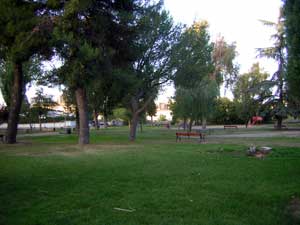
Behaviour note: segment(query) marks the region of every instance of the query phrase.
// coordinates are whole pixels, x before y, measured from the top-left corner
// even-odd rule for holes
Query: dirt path
[[[38,133],[34,133],[22,134],[18,134],[18,137],[32,137],[47,136],[52,136],[61,134],[58,132],[40,132]]]
[[[300,131],[278,131],[270,132],[264,131],[266,132],[257,131],[259,132],[243,133],[239,133],[225,134],[221,134],[213,135],[215,134],[209,135],[209,136],[213,138],[257,138],[262,137],[260,138],[273,137],[300,137]]]

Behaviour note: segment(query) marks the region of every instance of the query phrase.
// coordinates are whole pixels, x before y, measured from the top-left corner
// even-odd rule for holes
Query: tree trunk
[[[202,129],[206,129],[207,123],[207,119],[203,117],[202,120]]]
[[[42,127],[41,116],[38,117],[39,121],[39,130],[42,131]]]
[[[277,119],[277,124],[276,129],[281,130],[282,128],[283,117],[282,116],[278,116]]]
[[[76,96],[76,100],[78,108],[79,114],[79,141],[78,143],[82,145],[85,144],[89,144],[89,133],[88,114],[87,101],[86,92],[84,88],[78,87],[75,92]]]
[[[140,131],[142,134],[143,130],[143,124],[140,120]]]
[[[183,125],[183,129],[186,130],[187,126],[187,120],[188,119],[184,118]]]
[[[188,131],[191,132],[192,130],[193,120],[191,119],[189,123]]]
[[[98,131],[99,129],[99,125],[98,118],[98,114],[96,110],[94,110],[94,114],[93,112],[94,116],[94,119],[95,127]]]
[[[8,119],[7,136],[7,142],[8,144],[12,144],[16,143],[17,129],[18,124],[19,120],[19,115],[21,107],[23,96],[23,80],[22,63],[14,63],[13,83],[11,99],[10,103]]]
[[[78,107],[76,102],[75,112],[76,120],[76,132],[79,136],[80,125],[79,118],[79,112]]]
[[[103,116],[104,124],[104,128],[107,128],[108,126],[108,116],[106,110],[104,110]]]
[[[131,141],[135,141],[136,137],[136,135],[137,128],[139,121],[139,117],[138,113],[134,113],[136,114],[133,114],[131,121],[130,131],[130,135],[129,140]]]
[[[138,97],[134,96],[133,96],[130,101],[132,116],[130,130],[130,135],[129,140],[131,141],[135,141],[136,137],[136,132],[139,121],[140,114],[144,111],[149,104],[153,98],[151,97],[148,98],[142,106],[139,106],[139,101]]]

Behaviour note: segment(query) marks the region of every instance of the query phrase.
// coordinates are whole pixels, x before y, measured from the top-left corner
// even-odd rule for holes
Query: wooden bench
[[[287,125],[283,124],[281,126],[282,129],[288,129]],[[277,127],[277,125],[274,125],[275,130]]]
[[[205,135],[203,133],[197,132],[176,132],[176,143],[178,140],[181,141],[181,137],[188,137],[186,138],[195,137],[199,137],[200,142],[201,141],[205,139]]]
[[[224,125],[224,130],[229,128],[229,129],[233,128],[238,129],[238,126],[236,125]]]

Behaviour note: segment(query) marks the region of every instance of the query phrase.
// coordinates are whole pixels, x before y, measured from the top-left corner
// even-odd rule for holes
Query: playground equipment
[[[263,120],[263,118],[259,116],[254,116],[252,117],[252,121],[251,125],[256,125],[254,124],[261,123]]]

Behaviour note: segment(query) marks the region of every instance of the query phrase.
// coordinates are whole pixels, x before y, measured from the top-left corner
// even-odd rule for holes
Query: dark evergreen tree
[[[15,0],[1,0],[0,5],[0,59],[6,63],[11,65],[11,84],[11,96],[9,106],[9,110],[7,134],[7,143],[16,143],[17,128],[24,90],[24,65],[33,55],[40,54],[46,56],[50,56],[49,45],[50,36],[54,21],[53,11],[51,10],[52,6],[58,7],[58,0],[49,1],[49,6],[47,1],[39,1],[29,0],[25,1]]]
[[[300,93],[300,0],[284,0],[284,11],[285,27],[287,50],[288,54],[287,73],[287,78],[290,94],[296,97],[299,103]]]
[[[111,0],[96,1],[88,0],[86,1],[70,1],[66,3],[64,10],[62,19],[58,27],[55,31],[57,50],[64,62],[63,66],[57,71],[60,82],[75,92],[76,99],[79,115],[79,144],[85,144],[89,143],[89,135],[87,94],[87,88],[95,81],[101,80],[104,71],[113,66],[121,66],[127,60],[128,50],[128,41],[130,44],[130,38],[127,34],[131,32],[130,28],[134,10],[138,1],[125,1],[119,0],[115,1]]]

